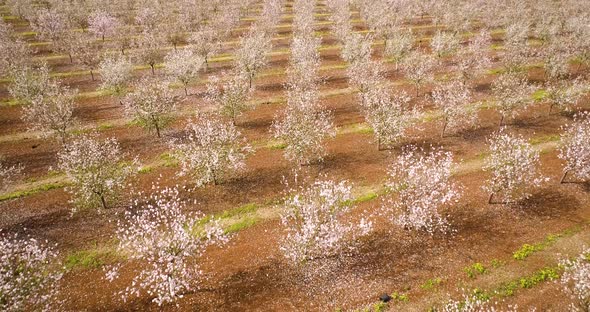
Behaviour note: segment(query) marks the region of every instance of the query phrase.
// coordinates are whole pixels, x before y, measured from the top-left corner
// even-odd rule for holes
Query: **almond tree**
[[[160,60],[161,62],[162,54],[161,47],[163,46],[163,42],[162,37],[152,32],[142,32],[136,39],[134,43],[135,48],[134,52],[134,56],[138,63],[150,65],[152,75],[155,75],[155,66]]]
[[[116,27],[113,31],[112,38],[107,44],[114,49],[121,52],[122,55],[125,55],[125,51],[133,47],[135,41],[134,41],[132,36],[135,34],[135,29],[132,25],[128,25],[120,23]]]
[[[567,39],[562,39],[560,38],[551,43],[542,53],[543,54],[545,71],[546,76],[549,80],[567,78],[569,75],[569,62],[573,55],[573,48],[568,44]]]
[[[15,235],[3,234],[0,239],[0,310],[10,312],[41,310],[45,311],[60,310],[54,301],[59,292],[59,282],[63,275],[57,267],[58,254],[52,247],[33,238],[22,239]]]
[[[85,38],[77,48],[75,52],[76,61],[82,65],[90,71],[92,81],[95,81],[94,72],[98,67],[101,60],[101,55],[95,51],[100,49],[96,44],[90,41]]]
[[[29,105],[31,104],[39,98],[55,92],[57,88],[57,84],[49,77],[49,69],[44,63],[40,68],[24,67],[13,72],[12,82],[9,87],[8,90],[11,96],[16,100],[24,104]]]
[[[561,277],[560,281],[565,291],[570,294],[571,298],[573,301],[568,308],[569,311],[590,311],[590,249],[586,249],[574,259],[568,259],[560,261],[560,266],[564,268],[564,272]]]
[[[75,212],[82,208],[91,208],[100,207],[105,210],[116,201],[117,197],[126,186],[125,180],[136,172],[135,161],[131,163],[124,162],[123,155],[116,139],[112,138],[101,140],[95,135],[84,135],[77,138],[68,144],[64,148],[58,155],[58,169],[63,170],[73,185],[67,189],[74,197],[72,201],[75,205],[71,212]]]
[[[116,17],[113,16],[107,12],[99,10],[92,13],[88,18],[89,30],[91,33],[99,37],[104,41],[106,36],[112,36],[117,28],[119,23]]]
[[[37,32],[37,34],[41,39],[45,40],[49,40],[55,45],[68,32],[69,28],[66,17],[55,8],[51,9],[45,9],[39,10],[35,19],[32,24],[33,29]]]
[[[268,59],[266,53],[270,51],[272,47],[270,38],[266,37],[263,32],[250,32],[248,35],[240,39],[240,47],[236,52],[236,67],[249,77],[249,86],[252,87],[252,80],[258,71],[268,63]]]
[[[206,28],[198,31],[194,33],[190,36],[189,41],[192,45],[191,46],[195,53],[203,58],[205,62],[205,70],[208,70],[209,62],[209,58],[220,48],[220,44],[217,38],[218,33],[212,28]]]
[[[354,63],[363,60],[369,59],[371,55],[372,51],[371,42],[372,44],[373,39],[372,35],[363,35],[356,33],[352,33],[345,39],[341,54],[343,59],[347,62]]]
[[[365,93],[361,95],[361,103],[366,121],[372,128],[378,144],[378,150],[382,150],[385,147],[391,147],[400,142],[404,137],[408,129],[417,122],[417,111],[407,108],[410,99],[403,91],[391,97],[383,86],[374,86]]]
[[[326,139],[335,136],[335,132],[332,120],[332,116],[328,112],[320,110],[317,104],[317,95],[313,95],[312,92],[295,92],[295,94],[290,95],[286,109],[282,117],[276,117],[272,125],[272,131],[274,138],[282,141],[285,145],[285,150],[284,154],[286,159],[299,165],[307,165],[317,161],[322,161],[327,152],[323,144]]]
[[[27,66],[31,59],[31,52],[27,44],[15,36],[12,27],[0,20],[0,76],[2,77],[12,75],[19,69]]]
[[[171,118],[171,113],[175,111],[177,101],[166,83],[155,79],[145,78],[135,83],[133,92],[129,93],[122,102],[127,116],[132,118],[150,131],[155,130],[159,139],[161,136],[161,130],[167,125]]]
[[[359,237],[367,234],[372,228],[372,223],[367,221],[363,217],[357,225],[343,220],[344,216],[355,208],[349,204],[352,200],[351,187],[347,181],[335,182],[324,178],[316,181],[308,187],[299,187],[294,195],[288,197],[284,204],[284,211],[280,218],[287,235],[282,239],[280,248],[287,260],[294,264],[305,264],[306,262],[335,255],[351,247],[353,242]]]
[[[178,175],[188,175],[200,186],[212,182],[217,185],[219,181],[234,172],[239,172],[245,170],[245,159],[247,154],[251,152],[251,147],[243,142],[240,132],[230,123],[224,121],[219,118],[212,115],[199,115],[194,120],[189,121],[185,129],[186,135],[183,139],[172,142],[171,147],[174,151],[174,156],[181,162],[181,170]]]
[[[219,77],[212,77],[209,84],[207,86],[207,93],[206,98],[207,100],[220,108],[220,112],[231,119],[234,126],[236,125],[236,119],[249,108],[247,103],[253,91],[249,86],[248,79],[243,75],[239,73],[231,73],[222,76],[230,76],[227,80],[222,82]]]
[[[526,21],[517,21],[507,26],[505,35],[503,59],[506,69],[510,72],[517,71],[527,60],[530,53],[530,48],[527,43],[528,37],[529,26]]]
[[[200,56],[193,53],[193,51],[186,49],[171,51],[164,59],[164,64],[166,72],[171,78],[180,82],[183,84],[185,95],[188,96],[188,92],[187,88],[188,84],[197,78],[205,60]]]
[[[587,82],[577,79],[572,81],[564,80],[552,82],[548,82],[548,85],[545,90],[545,97],[550,103],[550,108],[549,112],[551,112],[555,106],[560,110],[567,111],[569,112],[579,101],[590,89],[590,87]]]
[[[471,91],[463,84],[457,81],[453,81],[445,84],[441,84],[434,89],[432,93],[433,101],[436,107],[442,112],[443,118],[443,127],[441,133],[441,137],[444,137],[446,128],[455,128],[468,126],[474,124],[477,118],[477,113],[476,109],[467,107],[471,98]]]
[[[20,165],[15,165],[9,166],[4,163],[4,157],[0,155],[0,191],[5,191],[11,186],[22,171],[23,167]]]
[[[200,269],[199,261],[208,246],[225,244],[229,239],[217,222],[204,222],[206,216],[200,212],[184,213],[187,207],[186,203],[180,199],[178,189],[160,189],[148,198],[135,201],[130,209],[125,212],[123,220],[117,222],[116,237],[119,243],[118,250],[126,254],[131,259],[144,264],[136,271],[132,271],[135,275],[131,284],[119,293],[124,301],[132,297],[138,297],[143,293],[147,293],[158,306],[175,301],[182,297],[185,293],[198,288],[198,281],[203,278],[203,273]],[[114,266],[107,271],[106,278],[111,282],[119,277],[120,266]]]
[[[458,49],[460,45],[460,41],[458,37],[454,34],[449,32],[438,31],[432,39],[430,45],[432,50],[439,58],[454,53]]]
[[[499,75],[492,83],[492,92],[497,102],[497,107],[501,117],[499,125],[502,126],[506,116],[509,115],[513,118],[517,115],[519,111],[525,108],[532,103],[531,93],[534,91],[532,86],[529,85],[525,77],[517,73],[509,72]]]
[[[491,59],[489,55],[489,51],[492,39],[490,32],[486,29],[482,29],[478,34],[473,37],[467,47],[460,49],[457,54],[457,62],[456,67],[461,73],[464,84],[472,80],[485,70],[491,66]]]
[[[489,202],[491,204],[495,195],[500,195],[502,199],[501,203],[512,203],[531,197],[530,189],[534,187],[539,187],[546,179],[539,176],[538,167],[540,162],[539,157],[539,152],[526,142],[522,136],[517,136],[509,135],[502,130],[494,135],[488,140],[490,147],[490,155],[486,158],[484,170],[491,172],[491,177],[484,186],[484,190],[490,193]]]
[[[563,175],[560,181],[563,184],[569,172],[573,173],[574,177],[583,181],[590,181],[590,113],[587,112],[576,115],[573,123],[565,128],[565,132],[561,138],[561,144],[559,157],[566,162],[565,166],[563,170]]]
[[[389,168],[387,187],[396,194],[383,201],[383,209],[389,213],[393,222],[405,228],[425,231],[431,234],[437,231],[445,232],[449,231],[449,224],[446,218],[442,215],[441,210],[445,207],[455,204],[461,196],[461,188],[450,179],[453,162],[453,157],[451,153],[436,149],[426,154],[423,149],[412,146],[406,148],[403,152]]]
[[[385,47],[384,53],[386,57],[391,58],[395,64],[397,70],[399,65],[410,52],[413,48],[415,40],[415,36],[413,34],[411,30],[402,30],[400,29],[392,34],[386,42]]]
[[[422,85],[426,83],[434,80],[434,71],[437,65],[437,61],[431,56],[417,51],[408,55],[404,60],[402,69],[407,78],[415,85],[416,92],[416,96],[420,95],[419,94],[419,90]]]
[[[100,62],[99,67],[102,82],[100,86],[100,90],[107,90],[112,92],[118,96],[122,95],[125,91],[127,86],[133,77],[133,66],[129,60],[125,57],[108,57]]]
[[[77,94],[77,90],[71,90],[67,87],[61,86],[54,91],[46,95],[34,98],[32,103],[23,107],[23,113],[22,118],[24,122],[28,124],[29,130],[34,131],[39,131],[41,137],[48,137],[54,135],[60,138],[62,144],[66,143],[66,138],[68,134],[68,129],[71,128],[75,121],[73,114],[74,104],[75,98]]]

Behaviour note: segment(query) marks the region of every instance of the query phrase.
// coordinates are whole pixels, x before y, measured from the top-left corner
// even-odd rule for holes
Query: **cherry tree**
[[[430,45],[432,50],[438,57],[442,57],[453,53],[459,48],[460,44],[460,39],[454,33],[448,32],[438,31],[432,39]]]
[[[171,113],[176,110],[177,99],[172,93],[167,84],[156,79],[144,78],[134,84],[134,90],[124,98],[123,103],[126,115],[132,118],[150,131],[155,130],[159,139],[161,136],[161,131],[168,123],[171,117]]]
[[[287,260],[294,264],[304,264],[309,261],[336,255],[350,247],[356,239],[369,233],[372,228],[372,223],[363,218],[358,224],[344,221],[343,217],[353,210],[354,206],[349,204],[352,200],[351,187],[348,181],[337,182],[323,178],[317,180],[307,187],[300,187],[292,192],[298,192],[288,197],[284,204],[284,211],[281,216],[281,221],[285,229],[286,234],[282,240],[280,248]]]
[[[185,95],[188,96],[188,92],[187,88],[188,84],[197,78],[204,63],[204,58],[187,49],[171,51],[164,59],[164,64],[166,72],[171,78],[182,83],[185,91]]]
[[[266,37],[263,32],[250,32],[248,35],[240,39],[240,47],[236,52],[236,67],[249,77],[249,86],[252,87],[252,80],[258,71],[268,63],[267,53],[272,49],[270,38]]]
[[[519,111],[525,108],[533,102],[531,95],[534,87],[528,84],[525,76],[520,74],[511,72],[500,74],[492,83],[492,93],[497,102],[497,107],[501,117],[499,125],[502,126],[506,116],[509,115],[513,118],[517,115]]]
[[[60,308],[53,302],[59,293],[59,282],[63,276],[58,267],[58,254],[53,247],[32,238],[23,239],[16,235],[5,234],[0,236],[0,310],[10,312],[39,310],[48,311]]]
[[[111,91],[116,95],[122,95],[126,89],[126,87],[133,77],[133,66],[129,60],[125,57],[107,57],[100,62],[99,67],[102,82],[99,89]]]
[[[54,135],[58,137],[63,145],[66,141],[69,130],[75,122],[73,114],[74,104],[75,98],[77,94],[77,90],[72,90],[67,87],[61,86],[54,91],[44,96],[34,98],[30,104],[23,107],[23,111],[22,120],[28,124],[29,130],[34,131],[39,131],[41,137],[48,137]]]
[[[271,130],[275,139],[282,141],[285,145],[285,150],[284,154],[286,159],[299,165],[306,165],[316,161],[322,161],[327,152],[323,144],[326,139],[335,136],[335,132],[331,114],[318,108],[316,102],[317,95],[310,94],[311,92],[294,92],[289,98],[288,104],[282,118],[277,116],[273,122]]]
[[[349,78],[349,83],[353,86],[358,88],[361,96],[373,88],[381,86],[385,84],[387,80],[385,78],[382,71],[384,64],[377,61],[369,60],[363,60],[351,64],[347,69],[347,74]]]
[[[401,30],[395,31],[389,38],[386,42],[384,52],[385,56],[392,59],[396,66],[396,71],[400,63],[403,62],[404,58],[410,53],[414,46],[415,37],[411,30]]]
[[[501,203],[511,203],[531,197],[530,189],[534,187],[539,187],[546,179],[540,176],[538,172],[539,162],[539,152],[532,147],[522,136],[516,136],[508,134],[501,130],[493,135],[488,141],[490,145],[490,155],[486,158],[485,163],[484,170],[491,172],[491,177],[483,188],[486,191],[490,193],[489,199],[489,203],[493,203],[493,199],[495,195],[500,195],[503,200]]]
[[[205,223],[205,215],[199,212],[185,213],[187,203],[181,200],[178,189],[163,188],[158,190],[146,199],[135,200],[131,208],[125,212],[124,219],[117,222],[116,238],[119,242],[118,249],[128,255],[130,259],[135,260],[143,264],[135,273],[132,283],[124,290],[119,293],[125,301],[131,297],[139,297],[142,293],[146,293],[159,305],[176,301],[187,292],[198,288],[198,281],[204,276],[200,268],[199,261],[208,246],[215,245],[223,245],[230,239],[224,233],[218,222],[212,221]],[[120,266],[113,266],[106,273],[107,280],[113,281],[119,277]]]
[[[445,207],[457,203],[461,195],[461,188],[455,183],[451,181],[451,173],[453,162],[452,153],[436,149],[426,153],[423,149],[412,146],[406,148],[400,156],[394,161],[389,170],[387,187],[396,194],[383,201],[383,209],[389,213],[393,222],[405,228],[423,230],[431,234],[438,231],[445,233],[449,230],[449,224],[446,218],[442,215],[441,210]]]
[[[15,181],[22,171],[23,167],[20,165],[15,165],[9,166],[5,164],[4,157],[0,155],[0,191],[4,191],[8,189]]]
[[[82,208],[92,208],[99,207],[106,209],[115,202],[117,197],[126,186],[125,181],[138,170],[134,160],[130,163],[124,161],[124,156],[116,139],[112,138],[101,140],[95,135],[83,135],[68,143],[58,155],[58,168],[63,171],[72,182],[72,186],[67,189],[75,197],[71,200],[76,206],[72,209],[73,213]]]
[[[251,147],[243,142],[240,132],[230,123],[224,121],[219,118],[212,115],[199,115],[194,119],[189,121],[185,129],[186,133],[186,137],[180,140],[173,141],[170,146],[174,151],[174,156],[181,162],[181,170],[178,175],[188,175],[195,181],[198,186],[211,182],[217,185],[220,180],[230,175],[230,173],[243,171],[245,168],[245,161],[246,155],[252,151]]]
[[[219,77],[214,77],[210,78],[210,82],[207,86],[207,93],[206,98],[207,100],[220,108],[220,112],[231,119],[234,126],[236,125],[236,119],[249,108],[247,101],[249,100],[253,90],[249,86],[248,79],[243,75],[239,73],[230,73],[224,76],[229,78],[223,82]]]
[[[586,181],[590,180],[590,113],[587,112],[576,115],[573,123],[565,128],[565,132],[561,137],[562,144],[560,148],[560,152],[559,157],[566,162],[563,175],[561,179],[561,183],[564,182],[568,173],[573,173],[574,177],[581,180]]]
[[[441,137],[444,137],[447,128],[456,128],[468,126],[475,124],[477,117],[477,110],[473,108],[467,107],[471,98],[471,92],[463,83],[456,81],[452,81],[452,82],[441,84],[434,89],[432,93],[433,102],[438,109],[442,112],[443,118],[443,125],[441,133]]]
[[[89,30],[93,35],[100,37],[104,41],[106,36],[112,36],[117,28],[119,23],[116,17],[113,16],[107,12],[99,10],[92,13],[88,18]]]
[[[407,108],[410,98],[403,91],[390,96],[386,89],[382,86],[374,86],[365,93],[361,94],[361,103],[366,121],[372,128],[378,144],[378,150],[382,150],[385,147],[391,147],[400,142],[406,136],[406,131],[418,121],[418,113],[414,110]]]
[[[590,89],[588,83],[579,79],[571,81],[563,80],[552,82],[548,82],[548,85],[545,90],[545,97],[550,103],[550,113],[555,106],[560,110],[571,111],[585,94],[587,94]]]
[[[434,71],[437,65],[437,61],[433,57],[428,54],[422,53],[417,51],[409,54],[404,60],[402,69],[407,78],[415,85],[416,92],[416,96],[418,96],[420,87],[424,84],[433,80],[434,80]]]
[[[590,249],[587,249],[573,259],[561,260],[560,265],[564,268],[564,272],[561,277],[560,281],[565,291],[570,294],[571,298],[573,301],[568,308],[569,311],[586,311],[590,310]]]

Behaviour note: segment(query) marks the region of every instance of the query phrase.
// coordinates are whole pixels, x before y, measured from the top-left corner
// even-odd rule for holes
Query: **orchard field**
[[[580,0],[535,1],[395,0],[121,0],[0,0],[0,311],[590,311],[590,2]]]

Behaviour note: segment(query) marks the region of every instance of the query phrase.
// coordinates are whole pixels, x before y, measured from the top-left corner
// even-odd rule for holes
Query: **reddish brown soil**
[[[562,166],[554,150],[542,155],[542,173],[552,179],[529,200],[515,207],[487,204],[487,195],[480,187],[489,175],[479,170],[455,178],[464,188],[464,196],[460,203],[446,211],[456,233],[450,236],[421,234],[390,226],[384,218],[375,218],[377,230],[359,243],[354,252],[339,259],[325,259],[313,263],[305,270],[289,267],[278,249],[283,230],[278,220],[265,221],[237,233],[226,248],[208,250],[202,266],[207,278],[199,289],[186,295],[176,306],[157,307],[146,295],[125,303],[116,294],[128,285],[134,272],[141,264],[129,263],[124,266],[122,278],[111,284],[105,281],[103,269],[76,269],[64,275],[62,296],[67,310],[82,311],[164,310],[169,311],[315,310],[322,311],[358,307],[374,302],[381,293],[408,290],[417,300],[431,295],[418,286],[429,278],[444,277],[443,291],[454,292],[463,275],[463,268],[475,262],[493,259],[510,259],[512,252],[524,244],[543,240],[549,234],[559,232],[590,219],[589,186],[584,184],[558,184]],[[111,244],[114,222],[135,193],[149,190],[153,181],[159,179],[164,186],[179,184],[193,189],[192,181],[177,178],[177,168],[156,168],[153,172],[138,176],[132,187],[116,206],[101,214],[89,211],[70,216],[70,195],[63,189],[56,189],[0,203],[0,228],[7,232],[22,232],[57,244],[61,254]],[[487,151],[486,138],[498,128],[499,115],[492,109],[481,110],[479,126],[440,138],[440,123],[436,121],[424,123],[419,130],[412,130],[402,144],[389,151],[378,151],[371,134],[353,133],[339,135],[327,143],[328,155],[323,163],[306,168],[308,175],[325,174],[334,179],[349,179],[357,187],[383,184],[389,162],[405,144],[434,145],[452,151],[457,162],[475,159]],[[197,204],[188,208],[209,214],[251,203],[263,204],[282,197],[282,177],[290,175],[291,168],[279,149],[261,148],[247,158],[247,170],[240,175],[226,179],[219,185],[211,185],[183,192],[183,198],[196,200]],[[7,164],[21,163],[27,168],[24,178],[43,177],[55,164],[59,144],[51,139],[30,138],[0,142],[0,153],[6,157]],[[120,126],[101,131],[100,136],[116,137],[129,157],[136,157],[144,163],[159,159],[167,150],[168,138],[180,132],[190,113],[176,120],[161,140],[134,125]],[[509,122],[510,131],[528,137],[543,137],[560,133],[560,127],[571,120],[571,114],[548,114],[548,106],[540,102]],[[263,142],[271,138],[270,126],[285,104],[261,104],[239,118],[238,126],[248,142]],[[117,98],[105,96],[78,100],[75,115],[82,125],[106,123],[124,117]],[[354,93],[324,98],[322,104],[333,113],[336,127],[364,122]],[[285,75],[271,75],[255,79],[255,100],[284,96]],[[1,106],[0,111],[0,136],[24,132],[27,127],[20,120],[21,106]],[[558,309],[561,300],[553,286],[544,286],[538,296],[551,296],[551,301],[523,296],[521,303],[537,306],[539,310]],[[348,88],[346,69],[321,71],[324,82],[320,91]],[[191,95],[180,106],[187,111],[205,109],[208,104],[203,100],[204,84],[198,83],[190,87]],[[63,78],[64,83],[85,92],[93,91],[100,85],[100,76],[93,82],[88,74]],[[474,82],[477,98],[489,97],[491,74]],[[52,71],[61,72],[84,70],[65,59],[50,61]],[[270,72],[288,67],[289,55],[274,56],[265,71]],[[322,66],[343,64],[336,49],[322,52]],[[427,95],[433,87],[426,85],[420,91],[421,97],[411,102],[426,109],[433,108]],[[231,62],[212,63],[202,80],[231,68]],[[381,206],[381,198],[360,204],[355,212],[366,210],[377,215]],[[386,76],[392,81],[403,79],[402,72],[394,70],[394,64],[386,64]],[[544,80],[542,69],[530,72],[530,81],[539,82]],[[288,49],[289,39],[276,41],[275,49]],[[39,48],[37,55],[51,55],[50,46]],[[0,97],[4,100],[8,98],[5,83],[0,86]],[[291,36],[291,28],[280,28],[277,35]],[[413,94],[413,86],[405,85],[394,88]],[[338,44],[329,34],[323,38],[323,44]],[[452,61],[446,60],[442,73],[450,69]],[[234,32],[229,40],[237,40],[241,32]],[[236,47],[228,45],[223,52],[231,53]],[[330,31],[330,26],[321,26],[317,31]],[[156,76],[163,76],[162,69],[157,69]],[[136,74],[149,75],[149,69]],[[378,46],[375,57],[382,54]],[[367,29],[360,24],[355,29]]]

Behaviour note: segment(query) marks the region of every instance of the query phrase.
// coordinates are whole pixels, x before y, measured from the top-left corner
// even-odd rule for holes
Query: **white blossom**
[[[561,180],[563,182],[565,179],[567,174],[571,172],[574,177],[581,180],[586,181],[590,180],[590,113],[587,112],[576,115],[573,123],[565,128],[565,131],[562,135],[561,140],[560,152],[559,157],[565,161],[564,174]]]
[[[126,115],[132,118],[141,125],[149,130],[155,130],[158,137],[161,137],[161,131],[168,123],[171,117],[171,113],[175,111],[177,102],[167,84],[156,79],[145,78],[135,83],[133,92],[129,93],[123,101]]]
[[[536,150],[520,136],[516,136],[508,134],[501,130],[489,139],[490,149],[490,155],[486,158],[484,170],[488,171],[492,174],[483,189],[491,194],[488,202],[492,203],[493,197],[498,194],[502,199],[502,203],[511,203],[531,197],[530,188],[539,187],[546,179],[539,175],[538,168],[540,163],[539,156],[539,152]]]
[[[299,187],[294,195],[290,196],[284,203],[284,211],[281,217],[281,221],[286,231],[286,235],[281,241],[281,248],[286,258],[294,264],[301,264],[319,258],[329,257],[343,251],[347,247],[351,246],[352,241],[368,233],[372,228],[372,223],[362,218],[358,225],[344,221],[343,217],[354,208],[350,203],[352,199],[350,185],[347,181],[335,182],[324,178],[316,181],[308,187]]]
[[[182,83],[185,91],[185,95],[188,95],[187,85],[198,77],[200,71],[204,63],[204,58],[195,54],[190,50],[186,49],[175,50],[166,55],[164,59],[164,64],[166,72],[172,79]]]
[[[580,312],[588,311],[590,308],[590,249],[587,249],[573,260],[562,260],[560,263],[565,269],[560,281],[566,291],[570,294],[573,301],[569,307],[569,311]]]
[[[200,268],[198,260],[203,254],[207,246],[224,244],[229,240],[217,222],[213,221],[202,224],[205,216],[201,213],[184,213],[186,204],[180,199],[178,190],[166,188],[157,191],[148,198],[141,200],[136,200],[130,210],[125,211],[124,220],[118,222],[116,235],[119,242],[118,249],[128,255],[130,259],[138,261],[141,265],[131,284],[121,294],[123,300],[146,293],[160,306],[165,303],[173,302],[182,297],[184,293],[198,288],[199,280],[203,274]],[[114,281],[118,276],[118,268],[114,267],[107,271],[106,277]]]
[[[73,213],[82,208],[99,206],[103,209],[108,208],[110,202],[115,201],[117,196],[126,186],[125,182],[136,170],[135,161],[131,163],[125,163],[118,142],[113,138],[101,140],[95,135],[84,135],[67,144],[58,155],[58,168],[64,171],[73,184],[67,189],[73,196],[72,202],[76,205],[72,211]]]
[[[15,235],[4,234],[0,238],[0,310],[10,312],[39,310],[48,311],[58,308],[54,301],[59,291],[59,282],[62,276],[61,272],[55,268],[57,261],[58,254],[53,248],[32,238],[22,239]]]
[[[172,142],[171,147],[174,152],[174,156],[180,160],[181,168],[180,175],[189,175],[195,181],[198,186],[211,182],[218,183],[220,179],[224,178],[233,172],[239,172],[245,170],[245,159],[247,154],[251,151],[251,147],[244,143],[240,133],[233,124],[224,121],[219,118],[212,115],[200,115],[187,123],[186,130],[186,138]]]
[[[471,91],[463,84],[457,81],[452,81],[452,82],[441,84],[434,89],[432,93],[433,102],[438,109],[442,112],[443,120],[443,128],[441,132],[441,137],[444,137],[445,131],[448,128],[454,129],[459,128],[464,128],[475,124],[477,117],[477,110],[466,106],[470,103],[471,95]]]
[[[449,231],[449,224],[441,209],[457,203],[461,195],[461,188],[455,183],[451,181],[451,171],[453,163],[453,157],[451,153],[436,149],[427,153],[423,149],[411,146],[405,149],[389,168],[387,187],[395,194],[383,201],[383,209],[390,215],[390,219],[395,223],[406,228],[423,230],[431,234],[438,231],[443,233]]]

